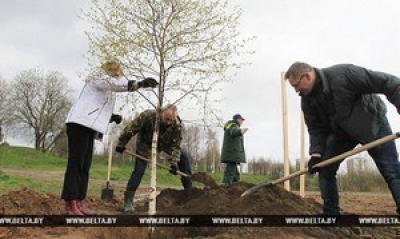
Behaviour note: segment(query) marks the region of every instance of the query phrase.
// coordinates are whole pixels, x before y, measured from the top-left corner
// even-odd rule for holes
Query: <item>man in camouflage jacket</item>
[[[171,156],[170,158],[171,168],[170,172],[175,175],[178,168],[178,163],[180,159],[180,147],[182,136],[181,123],[177,114],[177,107],[173,105],[168,105],[163,108],[160,116],[160,120],[158,142],[157,151],[159,152],[163,151]],[[146,110],[134,119],[125,127],[123,132],[119,138],[119,141],[115,150],[120,153],[123,153],[125,146],[134,135],[137,135],[136,146],[136,154],[140,155],[146,158],[150,158],[152,147],[152,140],[157,111],[153,110]],[[147,165],[147,162],[136,158],[135,163],[135,167],[128,181],[125,193],[124,194],[124,211],[129,212],[133,211],[133,203],[132,203],[135,192],[139,186]]]

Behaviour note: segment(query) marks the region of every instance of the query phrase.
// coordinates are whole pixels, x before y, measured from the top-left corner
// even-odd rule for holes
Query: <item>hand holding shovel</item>
[[[390,135],[371,142],[362,146],[328,159],[314,165],[313,168],[319,168],[324,167],[338,161],[345,159],[345,158],[356,154],[372,148],[380,145],[394,140],[400,137],[400,132],[397,132],[397,133]],[[306,168],[303,170],[301,170],[291,174],[285,177],[274,180],[274,181],[262,183],[255,186],[246,190],[241,196],[245,196],[250,194],[263,187],[269,187],[276,184],[281,183],[292,178],[305,174],[310,171]]]

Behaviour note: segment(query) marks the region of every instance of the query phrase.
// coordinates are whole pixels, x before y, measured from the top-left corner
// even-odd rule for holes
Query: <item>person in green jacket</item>
[[[243,134],[249,129],[240,127],[245,119],[239,114],[235,114],[232,120],[229,120],[224,126],[224,135],[221,156],[221,162],[226,164],[222,184],[227,185],[231,184],[231,183],[240,181],[240,173],[237,166],[241,163],[246,163],[246,158],[244,146],[244,141]]]

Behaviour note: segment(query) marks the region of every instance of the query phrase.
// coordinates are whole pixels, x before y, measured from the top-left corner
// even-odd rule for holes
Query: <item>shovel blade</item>
[[[113,194],[114,190],[110,188],[109,189],[109,185],[107,182],[107,187],[103,189],[102,188],[101,195],[101,200],[104,202],[110,202],[113,198]]]
[[[263,183],[255,186],[248,189],[244,192],[242,193],[241,197],[248,195],[263,187],[269,187],[273,185],[272,182],[265,182],[267,183]]]

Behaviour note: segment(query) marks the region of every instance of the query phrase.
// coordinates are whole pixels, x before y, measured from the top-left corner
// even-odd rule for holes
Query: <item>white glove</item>
[[[248,130],[248,128],[241,128],[241,132],[243,136]]]

